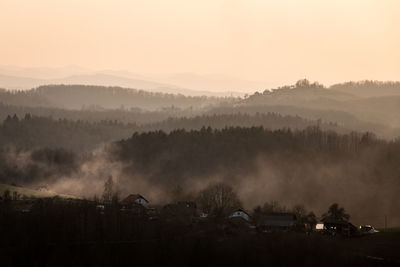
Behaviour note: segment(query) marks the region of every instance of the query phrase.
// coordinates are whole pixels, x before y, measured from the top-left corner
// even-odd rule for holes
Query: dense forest
[[[116,121],[105,120],[97,122],[77,121],[62,119],[55,120],[47,117],[38,117],[27,114],[20,119],[15,115],[7,117],[0,126],[0,147],[14,147],[18,149],[31,149],[44,147],[49,148],[63,148],[78,152],[83,152],[93,150],[102,144],[118,140],[130,136],[138,127],[134,124],[126,124]]]
[[[94,109],[74,110],[69,110],[60,108],[40,107],[32,107],[22,106],[6,105],[0,103],[0,120],[3,121],[9,116],[13,116],[15,113],[19,118],[23,118],[27,114],[31,114],[32,116],[43,117],[50,117],[57,120],[60,119],[64,119],[76,121],[81,120],[79,121],[98,122],[104,120],[117,121],[123,123],[131,123],[142,124],[161,121],[166,119],[169,117],[177,116],[183,114],[191,115],[195,112],[187,110],[184,112],[179,112],[174,108],[164,108],[159,111],[144,111],[140,109],[132,109],[128,110],[116,109],[98,110]]]
[[[296,129],[303,129],[312,126],[318,125],[323,129],[336,131],[342,133],[351,131],[342,127],[341,127],[335,123],[328,122],[324,122],[320,120],[310,120],[304,119],[298,116],[285,115],[285,116],[275,113],[270,112],[262,113],[257,112],[253,114],[245,113],[229,113],[227,112],[219,114],[215,113],[212,115],[205,115],[190,117],[185,117],[177,118],[171,117],[166,120],[159,122],[147,124],[140,127],[140,131],[147,131],[162,130],[168,132],[172,131],[176,129],[198,130],[204,127],[210,127],[214,129],[221,129],[227,127],[246,127],[261,126],[270,129],[281,129],[285,128]]]
[[[189,191],[215,180],[221,180],[233,185],[238,191],[246,206],[251,206],[263,199],[283,201],[287,206],[302,202],[317,211],[335,199],[360,216],[373,213],[382,216],[386,213],[395,214],[400,204],[397,194],[400,178],[399,141],[389,142],[377,139],[371,133],[359,134],[354,133],[341,135],[333,132],[325,132],[315,127],[299,131],[283,130],[267,130],[260,127],[250,128],[228,128],[220,130],[205,128],[198,131],[174,131],[169,134],[160,131],[133,135],[130,139],[118,142],[114,152],[117,160],[123,163],[122,173],[127,177],[146,177],[147,185],[153,188],[159,186],[164,187],[181,185]]]
[[[210,116],[206,115],[191,117],[176,118],[172,117],[159,122],[143,124],[129,123],[123,123],[117,120],[86,121],[80,120],[54,119],[51,117],[44,117],[32,116],[29,113],[20,118],[15,114],[12,116],[8,115],[0,126],[0,146],[9,146],[21,149],[31,149],[43,147],[52,148],[62,148],[71,150],[79,153],[92,150],[102,144],[130,137],[135,132],[144,132],[158,130],[162,130],[168,132],[178,129],[185,129],[190,130],[205,127],[209,127],[217,129],[233,126],[247,127],[260,126],[270,129],[290,128],[293,129],[304,129],[310,126],[318,125],[322,128],[344,133],[349,131],[338,126],[332,123],[326,123],[319,121],[306,120],[299,117],[289,116],[283,116],[274,113],[258,114],[251,115],[237,113],[239,114],[216,115]]]

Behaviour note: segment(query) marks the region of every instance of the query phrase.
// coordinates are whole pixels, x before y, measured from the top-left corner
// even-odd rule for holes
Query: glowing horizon
[[[193,1],[174,0],[166,1],[148,0],[144,1],[68,0],[52,1],[2,0],[0,4],[0,35],[2,39],[0,53],[1,65],[13,65],[25,67],[44,66],[55,67],[74,65],[92,69],[128,70],[137,73],[197,73],[201,74],[218,73],[241,79],[256,80],[279,84],[290,84],[300,78],[306,77],[327,84],[351,80],[400,80],[400,18],[397,13],[400,9],[400,2],[395,0],[374,1],[370,0],[334,1],[304,0],[265,1],[259,0],[215,0]]]

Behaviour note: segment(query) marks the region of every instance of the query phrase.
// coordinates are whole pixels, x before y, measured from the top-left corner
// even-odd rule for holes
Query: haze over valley
[[[400,0],[341,0],[331,1],[309,0],[129,0],[57,0],[1,0],[0,9],[0,266],[352,266],[397,266],[400,262],[400,28]]]
[[[296,84],[263,91],[241,97],[189,96],[151,92],[130,88],[83,85],[47,85],[27,90],[1,90],[0,116],[3,121],[0,129],[3,163],[0,178],[5,182],[34,188],[41,184],[47,184],[56,192],[90,198],[101,193],[104,179],[111,175],[120,186],[122,196],[139,189],[157,204],[170,200],[169,192],[179,185],[189,194],[194,194],[210,183],[221,181],[231,184],[244,200],[244,207],[250,209],[260,202],[275,201],[288,206],[301,202],[319,212],[333,200],[340,189],[343,204],[359,217],[373,215],[379,218],[399,208],[395,189],[391,192],[398,171],[396,150],[399,146],[400,126],[399,113],[400,83],[367,81],[338,84],[328,87],[306,80],[299,80]],[[370,206],[364,211],[357,203],[370,201],[373,188],[377,186],[376,179],[381,182],[373,195],[379,198],[383,194],[390,205],[374,201],[390,210],[375,210],[372,214]],[[368,150],[369,157],[354,159],[355,155]],[[301,164],[297,159],[301,154],[308,155]],[[353,197],[354,186],[360,191],[357,199]],[[286,194],[297,195],[289,200],[281,197]],[[364,164],[372,169],[362,171]],[[387,170],[380,165],[384,159]],[[133,149],[129,150],[130,142],[134,142]],[[216,138],[216,143],[206,143]],[[201,146],[208,147],[203,153]],[[316,161],[313,157],[326,159]],[[227,146],[217,147],[225,142]]]

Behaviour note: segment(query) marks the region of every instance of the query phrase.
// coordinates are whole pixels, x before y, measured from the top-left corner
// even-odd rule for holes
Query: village
[[[76,262],[69,256],[75,253],[83,254],[86,261],[100,267],[104,262],[139,263],[152,266],[169,265],[189,266],[199,263],[216,266],[223,263],[254,266],[271,263],[275,266],[294,266],[299,262],[315,265],[332,266],[357,265],[366,266],[377,263],[388,266],[400,263],[394,252],[399,246],[397,230],[376,229],[369,225],[355,226],[344,208],[335,203],[327,207],[327,212],[317,217],[314,213],[299,205],[290,209],[284,208],[275,202],[268,202],[249,211],[241,206],[238,197],[230,186],[222,183],[212,184],[200,191],[195,198],[185,198],[185,194],[164,204],[150,202],[144,194],[135,193],[119,196],[112,188],[112,178],[105,182],[102,198],[85,199],[69,195],[59,195],[52,191],[45,185],[32,190],[24,187],[0,184],[0,254],[9,255],[8,264],[21,266],[28,264],[33,259],[37,260],[44,259],[55,264],[58,258],[73,266]],[[58,257],[47,259],[48,251],[52,251]],[[32,256],[26,257],[18,257],[22,253]]]
[[[250,212],[239,206],[230,205],[230,203],[219,203],[220,207],[199,207],[194,200],[182,200],[162,205],[153,205],[141,194],[130,194],[121,199],[112,192],[112,180],[109,179],[105,184],[105,189],[102,199],[88,200],[68,195],[58,195],[51,191],[45,186],[39,187],[35,190],[24,189],[24,193],[37,194],[29,197],[18,192],[20,188],[14,187],[15,192],[10,192],[11,186],[0,197],[0,204],[11,203],[14,210],[23,214],[30,213],[35,206],[44,201],[54,200],[67,203],[78,204],[84,202],[93,207],[99,215],[104,215],[109,210],[116,210],[134,220],[145,222],[161,221],[166,223],[187,226],[211,224],[223,232],[232,233],[237,232],[253,234],[284,233],[292,232],[309,234],[319,234],[334,237],[348,238],[380,232],[370,225],[355,226],[349,221],[350,216],[344,213],[344,209],[333,203],[329,208],[328,212],[318,219],[313,212],[306,214],[303,206],[297,206],[293,210],[271,209],[262,211],[259,207]],[[215,194],[221,194],[217,190],[229,191],[231,187],[221,184],[216,184]],[[215,199],[206,199],[207,202],[215,202]],[[232,196],[224,195],[228,199]]]
[[[302,232],[308,234],[313,232],[332,236],[351,237],[367,234],[377,233],[379,231],[368,225],[356,226],[344,218],[335,218],[334,215],[326,217],[319,221],[315,217],[306,219],[293,212],[275,212],[267,214],[262,214],[255,218],[251,213],[240,207],[231,208],[227,216],[219,220],[219,227],[224,230],[256,232],[265,234],[275,232]],[[158,209],[151,206],[148,200],[140,194],[131,194],[120,201],[121,211],[133,214],[139,217],[143,217],[149,220],[156,220],[161,219],[172,222],[178,220],[187,224],[191,224],[201,221],[207,221],[216,220],[215,215],[208,214],[197,208],[196,202],[190,201],[180,201],[165,205]],[[105,205],[97,205],[97,208],[102,211],[105,209]],[[334,208],[338,204],[333,204]]]

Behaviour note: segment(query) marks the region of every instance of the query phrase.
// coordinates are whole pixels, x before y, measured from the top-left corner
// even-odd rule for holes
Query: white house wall
[[[245,212],[239,211],[234,212],[230,217],[232,218],[233,217],[241,217],[246,220],[249,221],[250,218],[249,217]]]
[[[135,200],[135,202],[144,206],[148,205],[147,204],[147,201],[142,198],[139,198]]]

